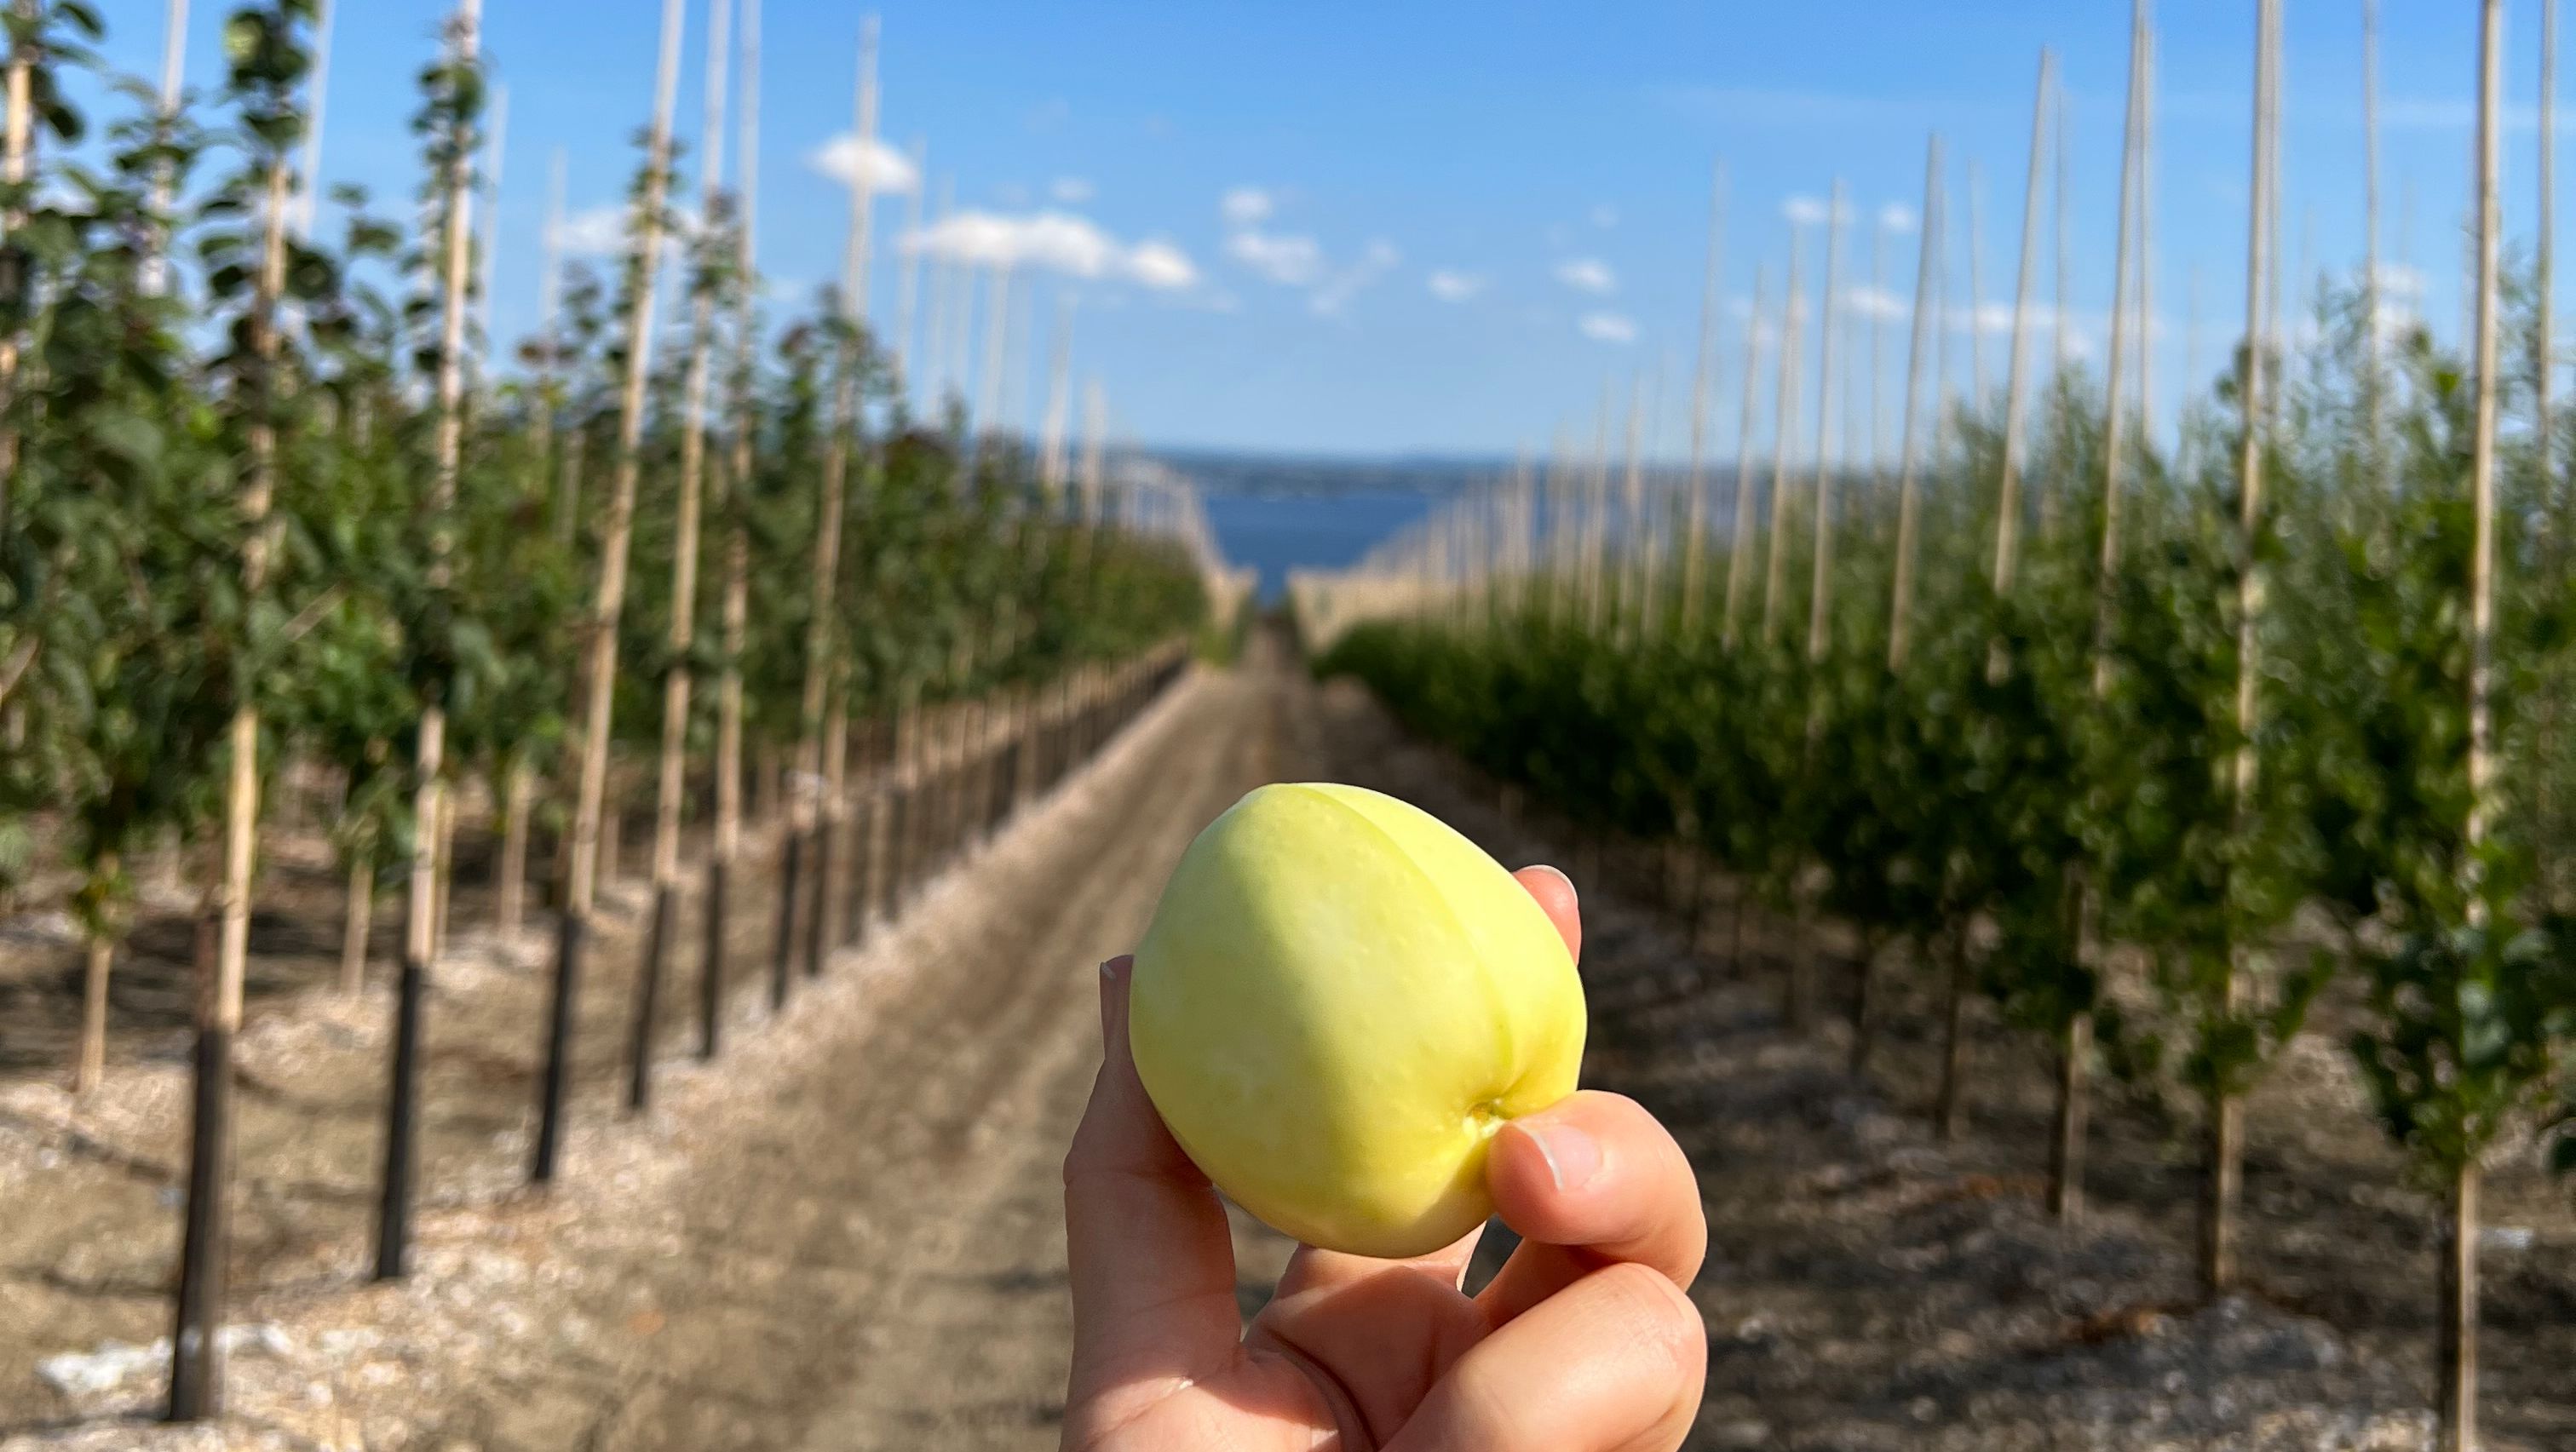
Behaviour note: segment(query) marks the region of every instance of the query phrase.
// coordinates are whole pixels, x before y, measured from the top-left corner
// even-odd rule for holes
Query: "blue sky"
[[[1078,374],[1101,380],[1121,431],[1146,441],[1330,452],[1511,451],[1568,428],[1588,439],[1600,395],[1664,370],[1657,436],[1676,453],[1695,334],[1710,163],[1730,169],[1725,293],[1744,299],[1756,264],[1783,265],[1789,201],[1845,181],[1861,218],[1919,201],[1924,135],[1940,129],[1956,163],[1982,163],[1988,302],[2010,299],[2035,59],[2043,42],[2059,48],[2073,107],[2075,327],[2095,344],[2108,308],[2127,6],[1859,0],[1787,6],[1651,3],[1009,4],[883,3],[882,136],[897,148],[927,142],[930,181],[1024,246],[1035,214],[1056,212],[1051,255],[1099,276],[1022,269],[1037,302],[1010,413],[1033,420],[1060,292],[1080,294],[1072,351]],[[659,5],[650,0],[487,0],[486,47],[509,93],[494,320],[504,338],[535,325],[549,156],[563,149],[576,216],[618,197],[648,108]],[[2201,371],[2215,368],[2241,316],[2251,4],[2171,3],[2162,8],[2157,232],[2158,392],[2178,392],[2197,277]],[[2426,275],[2421,306],[2441,329],[2453,328],[2475,35],[2471,6],[2391,5],[2383,23],[2387,254]],[[761,265],[791,297],[835,273],[848,201],[811,157],[849,127],[860,5],[768,0],[763,18]],[[2289,6],[2284,246],[2293,265],[2352,268],[2361,256],[2360,7]],[[413,82],[445,7],[430,0],[339,0],[322,173],[394,198],[414,185]],[[2538,7],[2512,6],[2510,79],[2524,112],[2506,140],[2508,228],[2527,236],[2534,194]],[[157,73],[162,6],[109,4],[113,63]],[[891,326],[908,200],[883,197],[870,295]],[[680,111],[683,136],[698,133],[707,0],[690,0]],[[1722,333],[1713,447],[1733,447],[1740,318]],[[213,78],[222,0],[196,0],[188,62],[192,83]],[[1888,291],[1911,295],[1914,237],[1888,244]],[[1850,242],[1855,284],[1868,263],[1866,228]],[[1964,225],[1964,167],[1953,165],[1952,212]],[[1901,321],[1887,330],[1890,377],[1903,348]]]

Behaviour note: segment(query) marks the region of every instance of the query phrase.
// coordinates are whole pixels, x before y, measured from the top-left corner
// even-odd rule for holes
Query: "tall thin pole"
[[[160,123],[166,135],[177,121],[182,100],[188,0],[167,0],[163,60],[159,98]],[[143,287],[148,294],[158,295],[166,288],[167,260],[176,169],[165,163],[155,169],[152,188],[153,244],[144,272]],[[314,131],[318,136],[318,114]]]
[[[2028,313],[2037,251],[2040,181],[2047,134],[2047,100],[2054,82],[2055,58],[2052,50],[2042,49],[2035,102],[2008,375],[1994,575],[1997,595],[2011,594],[2016,571],[2021,503],[2022,438],[2027,386]]]
[[[592,925],[600,833],[604,814],[620,620],[627,580],[635,495],[638,485],[656,289],[683,21],[683,0],[665,0],[653,117],[647,145],[646,177],[635,220],[636,282],[630,302],[616,472],[601,532],[599,571],[585,650],[581,751],[566,896],[560,924],[548,1027],[547,1059],[540,1090],[540,1122],[531,1163],[532,1181],[551,1181],[558,1163],[564,1101],[569,1085],[575,995]]]
[[[1757,265],[1752,301],[1744,332],[1744,364],[1731,523],[1723,625],[1723,645],[1731,654],[1740,638],[1740,625],[1749,580],[1754,520],[1754,471],[1752,438],[1757,418],[1764,308],[1767,298],[1767,267]]]
[[[1904,671],[1910,650],[1915,564],[1919,530],[1919,406],[1927,342],[1939,312],[1935,292],[1942,263],[1936,243],[1947,223],[1942,188],[1943,148],[1937,132],[1927,142],[1925,194],[1919,229],[1919,254],[1903,409],[1897,537],[1891,595],[1888,666],[1891,676]]]
[[[1786,579],[1785,530],[1792,441],[1797,424],[1799,342],[1803,331],[1800,284],[1804,230],[1793,223],[1787,295],[1784,299],[1773,475],[1769,516],[1762,639],[1766,648],[1775,638],[1784,601]]]
[[[1972,384],[1971,410],[1983,410],[1987,393],[1987,375],[1984,335],[1985,293],[1984,289],[1983,178],[1980,164],[1972,157],[1967,163],[1969,267],[1969,330]]]
[[[866,324],[873,190],[864,170],[852,181],[850,218],[840,296],[848,338],[840,355],[831,434],[824,454],[801,725],[802,823],[813,839],[815,889],[812,904],[806,966],[809,976],[819,971],[829,935],[826,927],[836,900],[832,887],[831,843],[841,821],[844,754],[838,749],[846,721],[838,690],[842,666],[836,610],[837,578],[846,524],[847,478],[859,404],[859,356],[856,335]],[[872,14],[861,21],[856,126],[863,150],[873,149],[876,138],[878,21]]]
[[[1832,191],[1827,229],[1827,255],[1819,351],[1819,385],[1818,426],[1812,505],[1811,597],[1806,652],[1811,664],[1822,662],[1829,646],[1834,497],[1832,476],[1835,465],[1835,348],[1841,281],[1843,220],[1847,209],[1845,184],[1837,178]],[[1811,734],[1822,718],[1811,713]],[[1821,710],[1821,691],[1810,697]]]
[[[2278,116],[2274,108],[2277,0],[2258,0],[2257,76],[2249,230],[2245,372],[2242,385],[2243,428],[2239,446],[2240,508],[2238,559],[2236,722],[2240,736],[2231,766],[2235,831],[2243,832],[2250,814],[2258,762],[2254,739],[2259,716],[2260,630],[2265,585],[2257,536],[2263,519],[2262,488],[2270,362],[2266,340],[2277,217],[2272,191],[2277,182],[2270,131]],[[2230,1288],[2235,1280],[2234,1222],[2241,1168],[2242,1103],[2238,1096],[2222,1092],[2211,1095],[2200,1251],[2203,1284],[2212,1294]],[[2219,958],[2220,978],[2215,995],[2223,1011],[2234,1012],[2240,988],[2236,944]]]
[[[245,691],[234,707],[229,733],[221,881],[212,924],[200,923],[191,1141],[168,1404],[170,1421],[193,1422],[222,1410],[222,1331],[227,1297],[234,1040],[241,1023],[261,784],[259,765],[260,714],[256,697]],[[283,148],[269,152],[263,199],[261,258],[247,331],[256,366],[247,394],[249,462],[238,497],[244,529],[239,556],[239,586],[244,602],[256,602],[266,590],[271,548],[270,512],[277,475],[278,307],[284,289],[292,174]],[[29,93],[23,48],[12,67],[11,179],[24,180],[23,107]],[[215,939],[210,956],[203,936],[211,925]]]
[[[2379,121],[2378,0],[2363,0],[2363,111],[2365,138],[2365,257],[2363,287],[2365,330],[2367,444],[2373,464],[2373,478],[2385,486],[2387,461],[2385,426],[2386,377],[2383,371],[2381,229],[2381,155]]]
[[[2470,792],[2465,857],[2470,864],[2469,923],[2482,929],[2489,920],[2479,861],[2494,815],[2496,767],[2492,702],[2495,566],[2495,454],[2500,392],[2498,326],[2499,258],[2501,227],[2499,188],[2502,0],[2485,0],[2481,8],[2474,341],[2476,388],[2472,480],[2474,518],[2469,610],[2470,642],[2468,776]],[[2474,1452],[2479,1444],[2477,1406],[2479,1304],[2478,1217],[2481,1171],[2475,1143],[2462,1147],[2452,1171],[2443,1278],[2442,1351],[2438,1370],[2444,1452]]]
[[[708,444],[709,402],[716,338],[715,296],[708,287],[694,287],[681,436],[671,578],[652,868],[653,900],[638,983],[627,1102],[630,1112],[649,1107],[653,1042],[659,1023],[659,997],[677,921],[687,741],[693,683],[689,662],[694,641],[703,485]],[[701,227],[711,226],[722,205],[728,47],[731,28],[729,0],[711,0],[702,128]]]
[[[756,221],[757,212],[759,0],[744,0],[741,12],[740,198],[737,243],[736,325],[732,407],[734,424],[729,467],[715,474],[716,507],[726,526],[723,591],[720,605],[721,657],[718,698],[713,842],[709,860],[701,974],[699,1055],[712,1060],[720,1050],[728,955],[731,875],[741,853],[744,699],[742,664],[747,635],[750,553],[747,513],[737,492],[750,490],[756,437],[757,280]]]
[[[395,1279],[405,1274],[417,1155],[418,1056],[427,986],[437,949],[438,866],[433,827],[446,813],[444,681],[433,681],[424,695],[415,760],[414,834],[409,872],[404,944],[398,970],[394,1050],[377,1231],[375,1279]],[[461,468],[464,421],[464,349],[470,298],[473,144],[472,117],[459,114],[447,139],[449,151],[444,197],[441,321],[434,473],[427,509],[429,537],[428,583],[434,596],[450,586],[453,513]],[[450,61],[462,77],[479,67],[480,0],[461,0],[452,23]]]
[[[1041,481],[1050,501],[1064,481],[1065,447],[1070,411],[1070,353],[1077,298],[1069,289],[1060,295],[1056,324],[1051,341],[1048,394],[1042,429]]]
[[[314,230],[321,187],[320,163],[336,7],[333,0],[319,0],[309,120],[302,163],[303,178],[296,229],[297,237],[309,240]],[[165,108],[176,110],[175,65],[172,61],[165,93]],[[174,11],[184,17],[186,0],[173,0]]]
[[[1703,276],[1703,294],[1689,414],[1690,425],[1687,520],[1680,609],[1684,621],[1697,618],[1706,532],[1706,442],[1713,391],[1717,385],[1717,336],[1726,186],[1726,167],[1722,160],[1713,167],[1708,241]]]
[[[487,362],[496,345],[491,324],[500,251],[500,200],[507,125],[509,93],[506,84],[493,87],[491,122],[485,141],[484,183],[486,200],[480,278],[474,294],[477,321],[483,334],[484,351]]]

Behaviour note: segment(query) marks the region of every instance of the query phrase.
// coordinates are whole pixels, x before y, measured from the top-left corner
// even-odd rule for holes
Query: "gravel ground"
[[[563,1184],[541,1196],[519,1189],[541,993],[533,958],[463,941],[433,1007],[427,1206],[415,1275],[390,1287],[362,1281],[381,1089],[382,1000],[287,994],[247,1034],[232,1418],[218,1429],[152,1427],[164,1357],[113,1352],[166,1331],[184,1085],[174,1063],[128,1060],[78,1113],[38,1076],[1,1063],[0,1211],[0,1450],[41,1449],[1039,1449],[1056,1440],[1067,1332],[1057,1167],[1097,1060],[1092,964],[1135,938],[1171,861],[1202,822],[1259,781],[1327,775],[1399,792],[1449,817],[1508,860],[1580,864],[1594,1028],[1586,1081],[1639,1096],[1672,1125],[1700,1169],[1714,1252],[1696,1294],[1712,1330],[1709,1397],[1692,1446],[1819,1449],[2409,1449],[2429,1446],[2430,1203],[2405,1191],[2328,1051],[2293,1062],[2254,1104],[2248,1253],[2263,1293],[2200,1308],[2190,1298],[2188,1153],[2172,1127],[2112,1104],[2101,1107],[2091,1223],[2062,1231],[2035,1204],[2047,1078],[2030,1048],[1985,1028],[1972,1133],[1936,1149],[1919,1115],[1930,1065],[1929,1006],[1908,973],[1874,1085],[1845,1077],[1836,1045],[1781,1034],[1763,924],[1744,974],[1685,948],[1672,922],[1622,894],[1649,879],[1622,853],[1569,853],[1565,835],[1491,811],[1492,794],[1397,733],[1350,689],[1312,689],[1262,640],[1243,669],[1188,677],[1103,756],[770,1023],[746,994],[724,1064],[705,1070],[673,1051],[653,1113],[629,1120],[612,1111],[632,949],[614,939],[582,1022],[586,1059]],[[2506,1165],[2491,1192],[2501,1235],[2489,1251],[2489,1452],[2576,1447],[2576,1225],[2563,1194]],[[1263,1301],[1288,1247],[1238,1220],[1245,1307]]]

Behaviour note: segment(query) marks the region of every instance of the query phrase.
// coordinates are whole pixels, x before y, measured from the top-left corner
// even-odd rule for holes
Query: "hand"
[[[1687,1433],[1702,1394],[1706,1347],[1700,1315],[1684,1293],[1705,1253],[1705,1227],[1694,1174],[1678,1145],[1642,1107],[1620,1096],[1588,1091],[1506,1125],[1491,1142],[1487,1175],[1500,1216],[1525,1239],[1490,1285],[1471,1299],[1459,1287],[1481,1229],[1438,1253],[1388,1262],[1300,1246],[1267,1306],[1246,1330],[1240,1322],[1229,1223],[1215,1191],[1166,1130],[1131,1064],[1127,1025],[1128,957],[1102,968],[1104,1063],[1064,1168],[1075,1343],[1062,1448],[1077,1452],[1671,1452]],[[1580,931],[1573,886],[1551,867],[1517,873],[1579,955]]]

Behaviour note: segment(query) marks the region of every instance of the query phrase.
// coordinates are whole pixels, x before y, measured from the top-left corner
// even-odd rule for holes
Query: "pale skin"
[[[1479,1232],[1427,1257],[1387,1262],[1300,1246],[1267,1306],[1246,1329],[1239,1314],[1229,1224],[1216,1192],[1173,1140],[1139,1082],[1128,1051],[1128,958],[1102,965],[1104,1062],[1065,1166],[1070,1275],[1077,1327],[1062,1448],[1075,1452],[1672,1452],[1688,1433],[1704,1387],[1704,1323],[1685,1293],[1705,1254],[1705,1224],[1693,1171],[1673,1138],[1635,1101],[1589,1090],[1506,1126],[1492,1140],[1487,1175],[1498,1212],[1524,1241],[1480,1295],[1460,1290]],[[1534,866],[1517,874],[1579,957],[1581,933],[1574,888],[1556,869]]]

